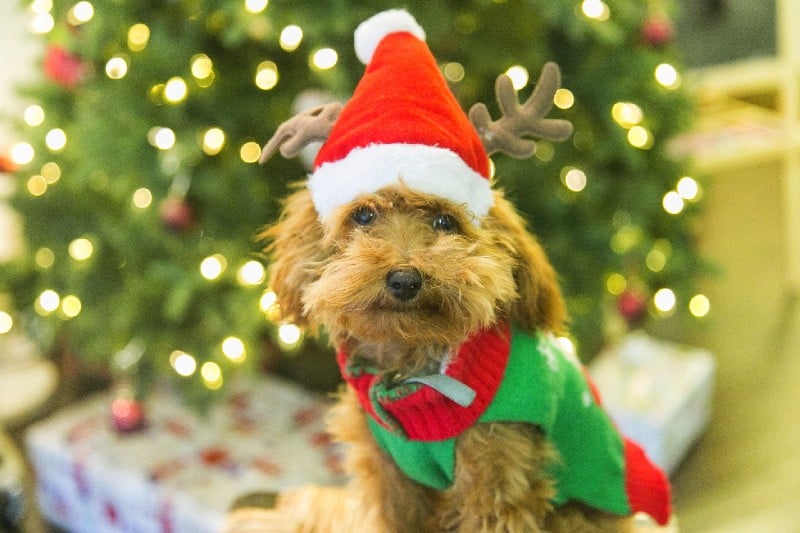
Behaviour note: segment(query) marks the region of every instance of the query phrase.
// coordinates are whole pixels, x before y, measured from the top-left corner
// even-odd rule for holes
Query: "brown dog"
[[[554,335],[564,331],[565,309],[554,271],[541,248],[502,192],[490,189],[485,155],[499,148],[521,157],[534,146],[522,133],[563,140],[572,131],[568,123],[544,119],[560,81],[555,65],[547,65],[531,98],[521,107],[507,77],[498,80],[497,93],[505,118],[492,122],[483,106],[472,110],[469,123],[447,89],[423,40],[424,34],[406,12],[382,12],[356,31],[356,50],[369,67],[348,106],[315,110],[284,124],[265,149],[266,158],[279,146],[285,155],[295,154],[308,139],[326,139],[310,179],[287,199],[281,219],[265,232],[271,257],[270,285],[278,295],[284,319],[311,329],[325,328],[338,352],[339,366],[348,385],[331,415],[330,430],[347,447],[346,465],[353,481],[345,488],[300,488],[281,496],[276,511],[255,517],[287,526],[291,531],[428,532],[630,531],[632,513],[644,509],[664,523],[670,513],[666,481],[633,444],[615,434],[580,366],[554,342]],[[240,532],[251,515],[239,515]]]

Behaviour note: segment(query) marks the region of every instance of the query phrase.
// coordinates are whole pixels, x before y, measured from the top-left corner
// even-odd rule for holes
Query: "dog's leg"
[[[361,508],[368,522],[375,525],[370,532],[403,533],[414,531],[424,531],[431,518],[437,495],[434,491],[416,483],[403,474],[392,460],[377,445],[368,427],[364,413],[352,391],[348,389],[331,411],[329,429],[334,439],[347,445],[345,468],[353,478],[348,490],[362,500]]]
[[[553,457],[553,451],[535,427],[522,424],[477,424],[459,437],[456,454],[456,473],[454,485],[445,493],[438,518],[438,530],[467,533],[488,532],[533,533],[543,531],[546,516],[552,511],[550,500],[555,493],[553,482],[545,475],[545,466]]]

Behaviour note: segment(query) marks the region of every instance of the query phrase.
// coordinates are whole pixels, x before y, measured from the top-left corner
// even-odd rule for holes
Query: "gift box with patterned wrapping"
[[[643,332],[632,332],[597,357],[589,367],[606,409],[622,433],[642,445],[649,457],[668,474],[672,473],[705,428],[711,414],[711,400],[715,371],[715,360],[709,352],[652,338]]]
[[[201,533],[218,531],[224,522],[226,511],[235,499],[253,491],[275,491],[306,483],[335,484],[344,481],[339,467],[340,454],[325,432],[323,418],[328,406],[327,402],[293,385],[273,377],[234,386],[204,417],[182,405],[176,397],[166,393],[155,394],[145,403],[146,425],[137,431],[119,432],[111,414],[112,394],[98,396],[60,412],[30,428],[26,436],[28,452],[36,472],[39,507],[49,521],[72,532]]]

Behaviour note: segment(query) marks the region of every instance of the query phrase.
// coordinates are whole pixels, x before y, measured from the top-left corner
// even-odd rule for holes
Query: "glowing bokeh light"
[[[676,295],[670,288],[661,288],[653,295],[653,303],[656,309],[660,314],[665,315],[669,314],[674,311],[676,303]]]
[[[303,31],[298,25],[288,25],[282,29],[279,39],[279,44],[284,51],[295,51],[300,45],[303,38]]]
[[[697,318],[701,318],[706,316],[709,314],[711,305],[710,304],[710,300],[705,295],[701,294],[697,294],[690,299],[689,306],[690,313]]]
[[[252,260],[241,266],[237,273],[238,282],[244,285],[258,285],[264,281],[266,274],[265,268],[261,262]]]
[[[511,78],[512,84],[515,90],[519,90],[523,88],[528,84],[529,78],[529,74],[526,68],[519,65],[515,65],[506,70],[505,74]]]
[[[575,99],[574,95],[570,90],[563,88],[559,88],[554,95],[554,105],[560,109],[568,109],[572,107],[575,103]]]
[[[111,79],[117,80],[123,78],[127,74],[128,68],[128,62],[123,56],[114,56],[106,63],[105,70],[107,76]]]
[[[223,340],[221,347],[223,354],[231,361],[235,363],[240,363],[245,360],[246,354],[245,346],[242,340],[237,337],[229,336]]]
[[[334,67],[338,61],[338,54],[334,49],[326,47],[316,50],[311,56],[310,64],[313,69],[318,70],[328,70]]]

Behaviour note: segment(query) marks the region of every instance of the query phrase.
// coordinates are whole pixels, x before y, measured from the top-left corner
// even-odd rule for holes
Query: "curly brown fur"
[[[283,215],[263,236],[271,241],[271,287],[277,292],[285,318],[312,328],[325,327],[333,344],[346,346],[349,353],[368,357],[382,372],[412,375],[438,365],[443,357],[479,329],[507,320],[528,331],[561,332],[566,314],[555,274],[543,251],[501,191],[495,192],[494,206],[478,226],[460,205],[399,186],[367,195],[344,207],[323,224],[318,220],[307,188],[299,189],[287,199]],[[407,478],[373,440],[361,407],[351,391],[343,394],[330,419],[331,432],[339,440],[349,444],[347,465],[354,482],[346,491],[363,499],[363,511],[368,522],[382,524],[377,531],[531,532],[542,531],[625,531],[629,521],[573,504],[552,509],[553,484],[544,468],[555,454],[535,427],[521,424],[477,424],[457,437],[455,483],[442,493],[431,490]],[[400,298],[390,290],[387,275],[397,269],[420,273],[419,289],[410,298]],[[373,214],[360,220],[352,215],[359,211]],[[443,215],[447,217],[444,225],[433,222]],[[325,531],[323,525],[306,530]]]

